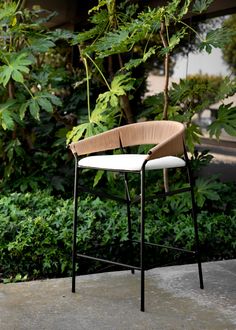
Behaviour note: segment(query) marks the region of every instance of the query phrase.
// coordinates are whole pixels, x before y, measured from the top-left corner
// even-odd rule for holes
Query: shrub
[[[64,200],[50,195],[47,191],[33,193],[14,193],[0,198],[0,272],[3,272],[3,277],[12,280],[23,280],[26,276],[30,279],[65,276],[69,276],[71,271],[72,222],[73,214],[73,204],[71,199]],[[111,258],[129,262],[131,258],[138,260],[139,252],[133,254],[131,249],[127,249],[128,242],[126,212],[126,206],[112,201],[102,201],[98,198],[80,198],[78,212],[79,223],[77,239],[78,249],[80,251]],[[146,231],[146,239],[158,243],[191,249],[194,247],[194,235],[192,221],[187,211],[188,199],[184,197],[180,198],[169,197],[164,200],[155,200],[146,207],[147,222]],[[210,210],[200,212],[198,217],[200,230],[200,238],[205,260],[236,257],[234,234],[236,230],[236,212],[232,210],[230,214],[214,213]],[[147,259],[151,264],[162,265],[169,263],[175,263],[186,262],[181,254],[174,252],[169,253],[165,248],[155,250],[147,248]],[[87,263],[82,259],[79,264],[79,273],[102,271],[98,263]],[[139,207],[132,207],[134,239],[138,239],[139,217]],[[119,246],[113,243],[119,242]]]

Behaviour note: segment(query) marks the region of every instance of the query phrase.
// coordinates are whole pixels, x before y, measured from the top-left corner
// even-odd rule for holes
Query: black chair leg
[[[141,277],[141,307],[140,309],[143,313],[145,309],[145,276],[144,257],[144,248],[145,228],[145,167],[144,165],[140,173],[141,187],[141,197],[140,195],[141,201],[141,218],[140,237],[140,259]]]
[[[192,207],[192,216],[194,228],[195,238],[195,243],[196,249],[195,247],[196,260],[198,264],[198,270],[200,286],[201,289],[204,289],[203,277],[202,270],[201,258],[200,249],[199,237],[198,230],[197,215],[196,208],[196,204],[194,194],[194,181],[192,173],[188,162],[187,164],[187,169],[189,178],[190,188],[191,197]]]
[[[73,225],[73,238],[72,257],[72,290],[73,294],[75,292],[76,280],[76,252],[77,243],[76,245],[77,227],[77,219],[78,199],[78,158],[79,157],[75,156],[75,168],[74,187],[74,206]]]
[[[195,201],[194,196],[193,187],[191,183],[191,190],[192,208],[192,215],[194,227],[195,237],[195,243],[196,247],[195,251],[196,255],[196,259],[198,264],[198,268],[200,287],[202,289],[204,289],[203,278],[201,260],[200,249],[199,238],[198,229],[197,218]]]
[[[131,200],[129,192],[128,183],[127,173],[124,174],[125,189],[126,203],[127,208],[127,212],[128,230],[128,234],[129,244],[131,253],[131,257],[133,261],[133,255],[134,255],[133,251],[132,234],[131,213],[130,215],[130,204]],[[134,269],[131,269],[131,273],[134,274]]]

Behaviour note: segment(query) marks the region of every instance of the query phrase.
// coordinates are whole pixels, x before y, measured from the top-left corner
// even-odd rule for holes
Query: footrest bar
[[[80,257],[89,259],[97,261],[104,262],[110,264],[112,264],[118,266],[124,267],[129,269],[140,270],[141,270],[141,268],[136,266],[131,265],[118,262],[112,261],[105,259],[94,257],[82,254],[78,254],[77,252],[77,257]]]
[[[178,251],[183,252],[194,254],[196,254],[196,252],[191,250],[184,249],[170,246],[162,245],[154,243],[148,242],[144,242],[145,245],[148,245],[156,247],[161,247],[174,250]],[[139,243],[140,245],[140,241],[136,240],[132,240],[132,242]]]

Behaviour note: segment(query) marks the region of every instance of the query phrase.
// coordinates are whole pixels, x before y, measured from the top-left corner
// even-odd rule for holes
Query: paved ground
[[[147,330],[176,330],[180,329],[193,330],[227,330],[236,329],[236,260],[213,262],[203,264],[205,287],[204,291],[199,289],[196,265],[192,265],[158,268],[148,271],[146,278],[146,312],[139,312],[139,273],[132,275],[127,271],[77,277],[77,292],[73,295],[70,290],[71,279],[67,278],[4,285],[0,283],[0,330],[69,330],[74,329],[85,330],[130,330],[134,329]]]

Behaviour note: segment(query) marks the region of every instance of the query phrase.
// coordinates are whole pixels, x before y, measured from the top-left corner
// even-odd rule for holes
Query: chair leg
[[[124,174],[125,188],[125,194],[126,198],[127,212],[128,230],[128,236],[131,253],[131,257],[133,260],[133,252],[132,235],[132,227],[131,222],[130,205],[130,201],[131,201],[129,192],[128,183],[127,173]],[[134,274],[134,269],[131,269],[131,273]]]
[[[76,245],[77,227],[77,219],[78,199],[78,158],[79,157],[75,156],[75,168],[74,187],[74,206],[73,225],[73,237],[72,256],[72,290],[73,294],[75,292],[76,278],[76,252],[77,243]]]
[[[198,270],[200,286],[201,289],[204,289],[203,279],[202,268],[201,260],[200,247],[199,241],[198,226],[197,219],[196,204],[194,194],[194,182],[191,170],[189,166],[189,164],[187,164],[187,168],[188,172],[190,187],[191,198],[192,206],[192,215],[194,227],[195,239],[195,243],[196,249],[195,249],[197,264],[198,262]]]
[[[140,173],[141,189],[141,218],[140,237],[140,258],[141,278],[141,306],[140,310],[144,312],[145,308],[145,276],[144,257],[144,247],[145,227],[145,168],[144,165]]]

